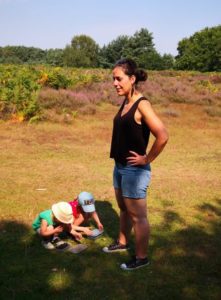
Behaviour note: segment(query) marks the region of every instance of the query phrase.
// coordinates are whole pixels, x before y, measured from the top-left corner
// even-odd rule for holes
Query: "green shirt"
[[[33,229],[35,230],[39,229],[41,225],[41,221],[46,219],[48,226],[51,225],[56,226],[56,224],[53,220],[53,216],[52,211],[51,209],[47,210],[46,210],[40,213],[34,221],[32,225]]]

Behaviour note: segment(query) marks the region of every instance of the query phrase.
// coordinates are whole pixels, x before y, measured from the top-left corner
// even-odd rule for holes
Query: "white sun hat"
[[[66,202],[59,202],[57,203],[52,205],[52,211],[57,220],[65,224],[69,224],[73,223],[74,219],[72,211],[72,208],[70,204]]]

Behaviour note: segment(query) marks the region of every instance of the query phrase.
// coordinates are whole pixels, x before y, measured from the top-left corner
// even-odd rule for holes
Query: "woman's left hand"
[[[145,155],[140,155],[137,153],[133,151],[128,151],[133,155],[128,157],[127,156],[127,160],[130,165],[146,165],[147,163],[147,156]]]

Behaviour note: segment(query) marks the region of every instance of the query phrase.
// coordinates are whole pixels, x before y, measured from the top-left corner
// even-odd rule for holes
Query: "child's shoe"
[[[44,248],[48,250],[52,250],[56,248],[55,247],[51,242],[50,240],[42,240],[42,242],[41,243]]]
[[[70,246],[69,244],[63,241],[58,237],[56,237],[51,241],[52,245],[56,248],[54,249],[61,250],[65,250],[69,248]]]

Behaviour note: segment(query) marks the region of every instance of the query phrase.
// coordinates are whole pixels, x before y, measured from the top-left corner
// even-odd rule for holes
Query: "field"
[[[148,196],[148,212],[152,230],[149,251],[151,266],[132,272],[121,271],[118,265],[128,257],[128,253],[111,255],[103,253],[101,249],[117,237],[119,211],[115,202],[112,184],[112,174],[113,162],[109,157],[109,151],[113,116],[118,108],[108,103],[98,103],[95,114],[79,114],[70,122],[53,122],[45,121],[37,123],[15,122],[11,120],[0,123],[0,219],[1,260],[0,265],[0,299],[129,299],[174,300],[178,299],[213,300],[221,299],[221,238],[221,180],[221,141],[220,137],[221,127],[220,116],[209,114],[204,105],[179,101],[161,104],[156,101],[153,106],[168,128],[170,139],[164,151],[152,165],[152,180]],[[105,228],[104,236],[92,242],[86,238],[82,241],[88,245],[88,249],[80,254],[60,253],[47,251],[41,246],[39,238],[32,232],[31,223],[39,212],[50,207],[54,202],[71,200],[82,190],[93,192],[96,200],[96,206]],[[130,253],[134,247],[132,235]]]

